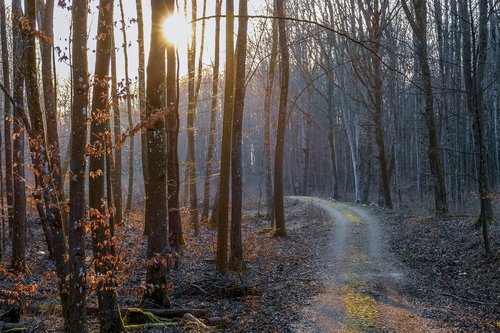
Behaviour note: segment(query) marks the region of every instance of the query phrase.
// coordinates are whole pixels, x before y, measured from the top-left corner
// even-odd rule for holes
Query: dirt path
[[[315,332],[440,332],[432,329],[432,323],[420,316],[421,311],[404,298],[399,291],[404,290],[406,269],[390,254],[386,247],[386,242],[378,220],[361,207],[314,198],[296,197],[302,201],[309,202],[322,208],[331,216],[334,223],[323,256],[320,260],[324,261],[324,272],[325,287],[323,292],[316,296],[306,314],[306,321],[313,322]]]

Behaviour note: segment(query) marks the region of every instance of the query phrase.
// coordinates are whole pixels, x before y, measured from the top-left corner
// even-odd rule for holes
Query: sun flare
[[[177,12],[165,19],[163,27],[163,32],[165,37],[168,42],[172,43],[177,46],[182,45],[186,45],[191,38],[192,34],[192,28],[186,17]]]

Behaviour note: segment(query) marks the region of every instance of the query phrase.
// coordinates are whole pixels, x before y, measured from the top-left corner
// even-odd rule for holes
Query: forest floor
[[[236,332],[500,332],[500,225],[489,228],[494,258],[485,258],[480,232],[473,227],[473,216],[453,216],[440,220],[424,214],[407,214],[400,212],[317,199],[296,197],[286,199],[287,238],[273,238],[269,222],[255,210],[246,211],[243,224],[244,249],[247,271],[242,273],[231,272],[223,276],[216,274],[214,264],[216,231],[203,224],[202,237],[194,238],[190,225],[184,224],[186,244],[182,251],[179,270],[171,270],[171,300],[174,308],[208,309],[211,317],[222,318],[218,326],[205,326],[188,318],[175,320],[176,326],[167,328],[143,330],[149,332],[219,331]],[[43,237],[35,218],[29,224],[28,262],[30,274],[16,275],[8,271],[8,255],[0,264],[0,298],[20,300],[24,311],[21,320],[33,332],[61,332],[61,320],[52,263],[46,258]],[[123,237],[116,250],[122,259],[117,275],[119,279],[118,296],[121,308],[137,307],[144,289],[146,241],[142,235],[141,211],[137,209],[118,231]],[[89,326],[97,330],[97,319],[93,313],[89,315]],[[89,307],[96,307],[95,292],[89,296]],[[200,317],[201,321],[208,325],[216,320]]]

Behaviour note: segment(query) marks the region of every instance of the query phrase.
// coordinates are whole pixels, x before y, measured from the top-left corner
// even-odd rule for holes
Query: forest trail
[[[324,290],[316,296],[306,314],[306,321],[313,322],[318,332],[438,332],[429,321],[421,316],[419,310],[400,294],[397,290],[404,290],[405,280],[405,268],[391,254],[386,248],[383,231],[378,220],[361,207],[309,197],[293,197],[320,207],[326,211],[334,222],[330,232],[328,244],[319,260],[324,261]]]

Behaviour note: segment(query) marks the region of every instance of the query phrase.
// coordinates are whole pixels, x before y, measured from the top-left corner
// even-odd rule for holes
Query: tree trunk
[[[235,71],[234,64],[234,0],[226,0],[226,66],[224,96],[224,106],[222,130],[221,155],[221,161],[219,187],[217,217],[217,244],[216,259],[217,271],[220,273],[225,273],[227,268],[228,214],[229,186],[231,151],[231,132],[234,102],[234,86],[235,80],[234,75]]]
[[[166,107],[163,95],[163,83],[165,79],[165,46],[162,25],[168,14],[167,4],[161,0],[151,0],[152,14],[152,25],[149,56],[147,68],[146,107],[146,114],[152,125],[147,127],[148,137],[148,191],[145,195],[146,199],[146,222],[150,227],[147,249],[147,256],[148,260],[146,278],[146,283],[152,286],[144,296],[150,298],[156,304],[163,307],[170,307],[170,302],[166,290],[169,254],[169,249],[167,229],[167,170],[165,146],[165,124],[162,112]],[[166,112],[172,112],[171,106],[167,106]],[[169,5],[174,2],[170,0]]]
[[[166,46],[167,52],[166,94],[167,102],[167,107],[170,109],[165,118],[166,122],[167,146],[167,171],[168,179],[167,183],[168,199],[168,206],[169,232],[171,244],[177,252],[184,243],[182,232],[181,216],[180,218],[179,191],[180,186],[179,177],[178,140],[179,130],[179,115],[178,108],[179,104],[178,89],[178,78],[177,57],[174,45],[168,42]],[[174,13],[174,0],[169,0],[167,4],[170,15]]]
[[[13,174],[12,161],[13,157],[12,152],[12,120],[13,116],[11,103],[6,99],[4,99],[4,119],[5,165],[5,183],[8,223],[10,236],[12,235],[13,227],[13,221],[14,217],[13,212]],[[0,14],[1,36],[2,58],[3,82],[6,89],[10,92],[10,78],[9,55],[7,37],[6,15],[5,10],[5,1],[0,2]]]
[[[216,0],[216,10],[215,41],[214,46],[215,50],[213,70],[212,90],[211,105],[210,122],[208,142],[206,166],[204,186],[204,193],[203,210],[201,218],[204,221],[208,219],[210,200],[210,182],[212,175],[216,133],[216,126],[218,103],[219,84],[220,48],[220,19],[222,4],[222,0]]]
[[[121,19],[121,23],[123,38],[124,63],[125,73],[125,87],[126,95],[127,111],[129,130],[132,130],[133,126],[132,107],[132,98],[130,90],[130,82],[128,68],[128,47],[125,18],[123,6],[123,1],[119,0],[120,8]],[[129,146],[129,154],[128,187],[127,198],[125,210],[126,214],[129,214],[132,208],[133,187],[134,167],[134,135],[129,138],[130,141]]]
[[[71,131],[73,139],[72,143],[70,169],[70,225],[71,231],[69,235],[69,256],[71,265],[69,287],[69,326],[71,331],[77,333],[86,331],[86,280],[85,257],[85,227],[86,212],[85,191],[86,167],[87,117],[89,86],[87,55],[87,24],[88,0],[73,0],[72,5],[73,39],[72,52],[73,61],[72,66],[72,73],[74,80]]]
[[[18,20],[23,14],[20,1],[18,0],[13,0],[12,3],[13,18],[12,22],[13,50],[13,95],[16,105],[14,108],[14,134],[13,151],[14,175],[13,184],[14,196],[13,201],[14,211],[13,222],[12,265],[15,269],[20,271],[25,269],[26,265],[25,251],[26,243],[26,191],[24,161],[24,127],[20,113],[24,106],[24,77],[23,70],[25,46],[25,42],[19,29]]]
[[[283,187],[283,169],[284,147],[287,113],[288,89],[289,83],[289,57],[288,44],[285,23],[284,19],[278,19],[278,36],[281,62],[280,63],[280,95],[278,117],[278,122],[276,136],[275,161],[274,172],[274,211],[276,222],[276,227],[275,236],[286,237],[287,233],[285,225]],[[278,17],[284,16],[284,4],[285,0],[275,0],[276,12]]]
[[[272,179],[271,156],[271,105],[272,97],[278,54],[278,40],[277,21],[275,18],[272,23],[272,43],[269,64],[269,69],[267,79],[264,101],[264,113],[265,127],[264,131],[265,139],[264,146],[266,182],[266,194],[267,216],[271,217],[273,214],[273,196]],[[275,6],[273,6],[273,11],[275,12]]]
[[[444,173],[441,160],[439,148],[439,141],[435,125],[433,104],[434,100],[432,88],[431,75],[427,52],[427,9],[426,2],[413,2],[415,14],[415,18],[413,18],[405,0],[402,3],[404,11],[416,37],[418,42],[418,46],[416,51],[421,68],[423,89],[425,93],[425,108],[424,115],[429,137],[427,153],[432,174],[435,179],[434,184],[435,206],[436,214],[440,216],[446,215],[448,211],[446,187]]]
[[[115,145],[114,152],[114,162],[112,174],[113,184],[113,191],[115,211],[114,216],[114,221],[117,225],[121,224],[123,217],[123,205],[122,182],[122,153],[120,141],[121,139],[121,122],[120,101],[118,95],[116,57],[116,53],[114,31],[112,33],[113,36],[111,40],[111,75],[112,79],[111,88],[113,111],[113,125]]]
[[[90,146],[91,152],[90,156],[89,199],[89,215],[91,226],[95,271],[98,277],[96,286],[99,306],[100,332],[117,332],[121,330],[121,324],[117,306],[115,287],[114,268],[113,245],[109,225],[105,195],[105,158],[107,154],[106,135],[108,120],[109,105],[107,96],[109,96],[109,86],[108,82],[111,47],[111,40],[114,36],[110,32],[113,20],[114,0],[101,0],[99,4],[98,30],[97,35],[104,37],[97,40],[92,102],[90,138]]]
[[[239,17],[238,32],[236,46],[236,74],[232,125],[231,154],[231,187],[232,193],[230,246],[230,252],[228,268],[237,271],[244,271],[246,267],[243,256],[243,250],[241,228],[242,206],[242,196],[243,184],[242,180],[243,174],[241,149],[242,151],[242,128],[244,107],[245,91],[246,64],[247,46],[247,32],[248,18],[244,17],[247,15],[247,0],[240,0],[239,5]]]
[[[136,0],[138,40],[138,82],[139,100],[140,118],[141,122],[146,122],[146,93],[145,70],[145,61],[144,38],[144,22],[142,8],[142,0]],[[147,193],[148,181],[149,177],[147,173],[148,172],[147,157],[148,142],[147,141],[147,129],[141,126],[141,157],[144,186],[144,192]],[[144,235],[149,235],[150,226],[145,223],[144,230]]]
[[[195,117],[197,105],[197,97],[195,89],[195,74],[196,70],[195,66],[196,58],[196,30],[197,0],[192,0],[192,35],[191,44],[188,51],[188,102],[187,125],[187,157],[186,164],[187,182],[186,187],[189,193],[189,219],[191,224],[194,228],[194,233],[197,238],[200,232],[199,229],[196,175],[195,139],[196,128],[195,130]]]
[[[462,60],[465,88],[467,95],[467,107],[472,118],[474,139],[476,154],[478,154],[478,189],[480,197],[480,215],[478,219],[478,225],[482,225],[485,250],[489,256],[491,252],[488,235],[488,226],[495,221],[495,218],[492,205],[492,198],[488,175],[488,149],[485,141],[484,128],[484,107],[482,85],[484,77],[485,66],[487,57],[487,0],[480,0],[479,5],[479,22],[477,59],[473,62],[471,52],[471,29],[470,24],[467,20],[462,20],[463,55]],[[460,11],[462,17],[469,17],[468,2],[467,0],[460,1]],[[473,66],[474,62],[478,65]]]

